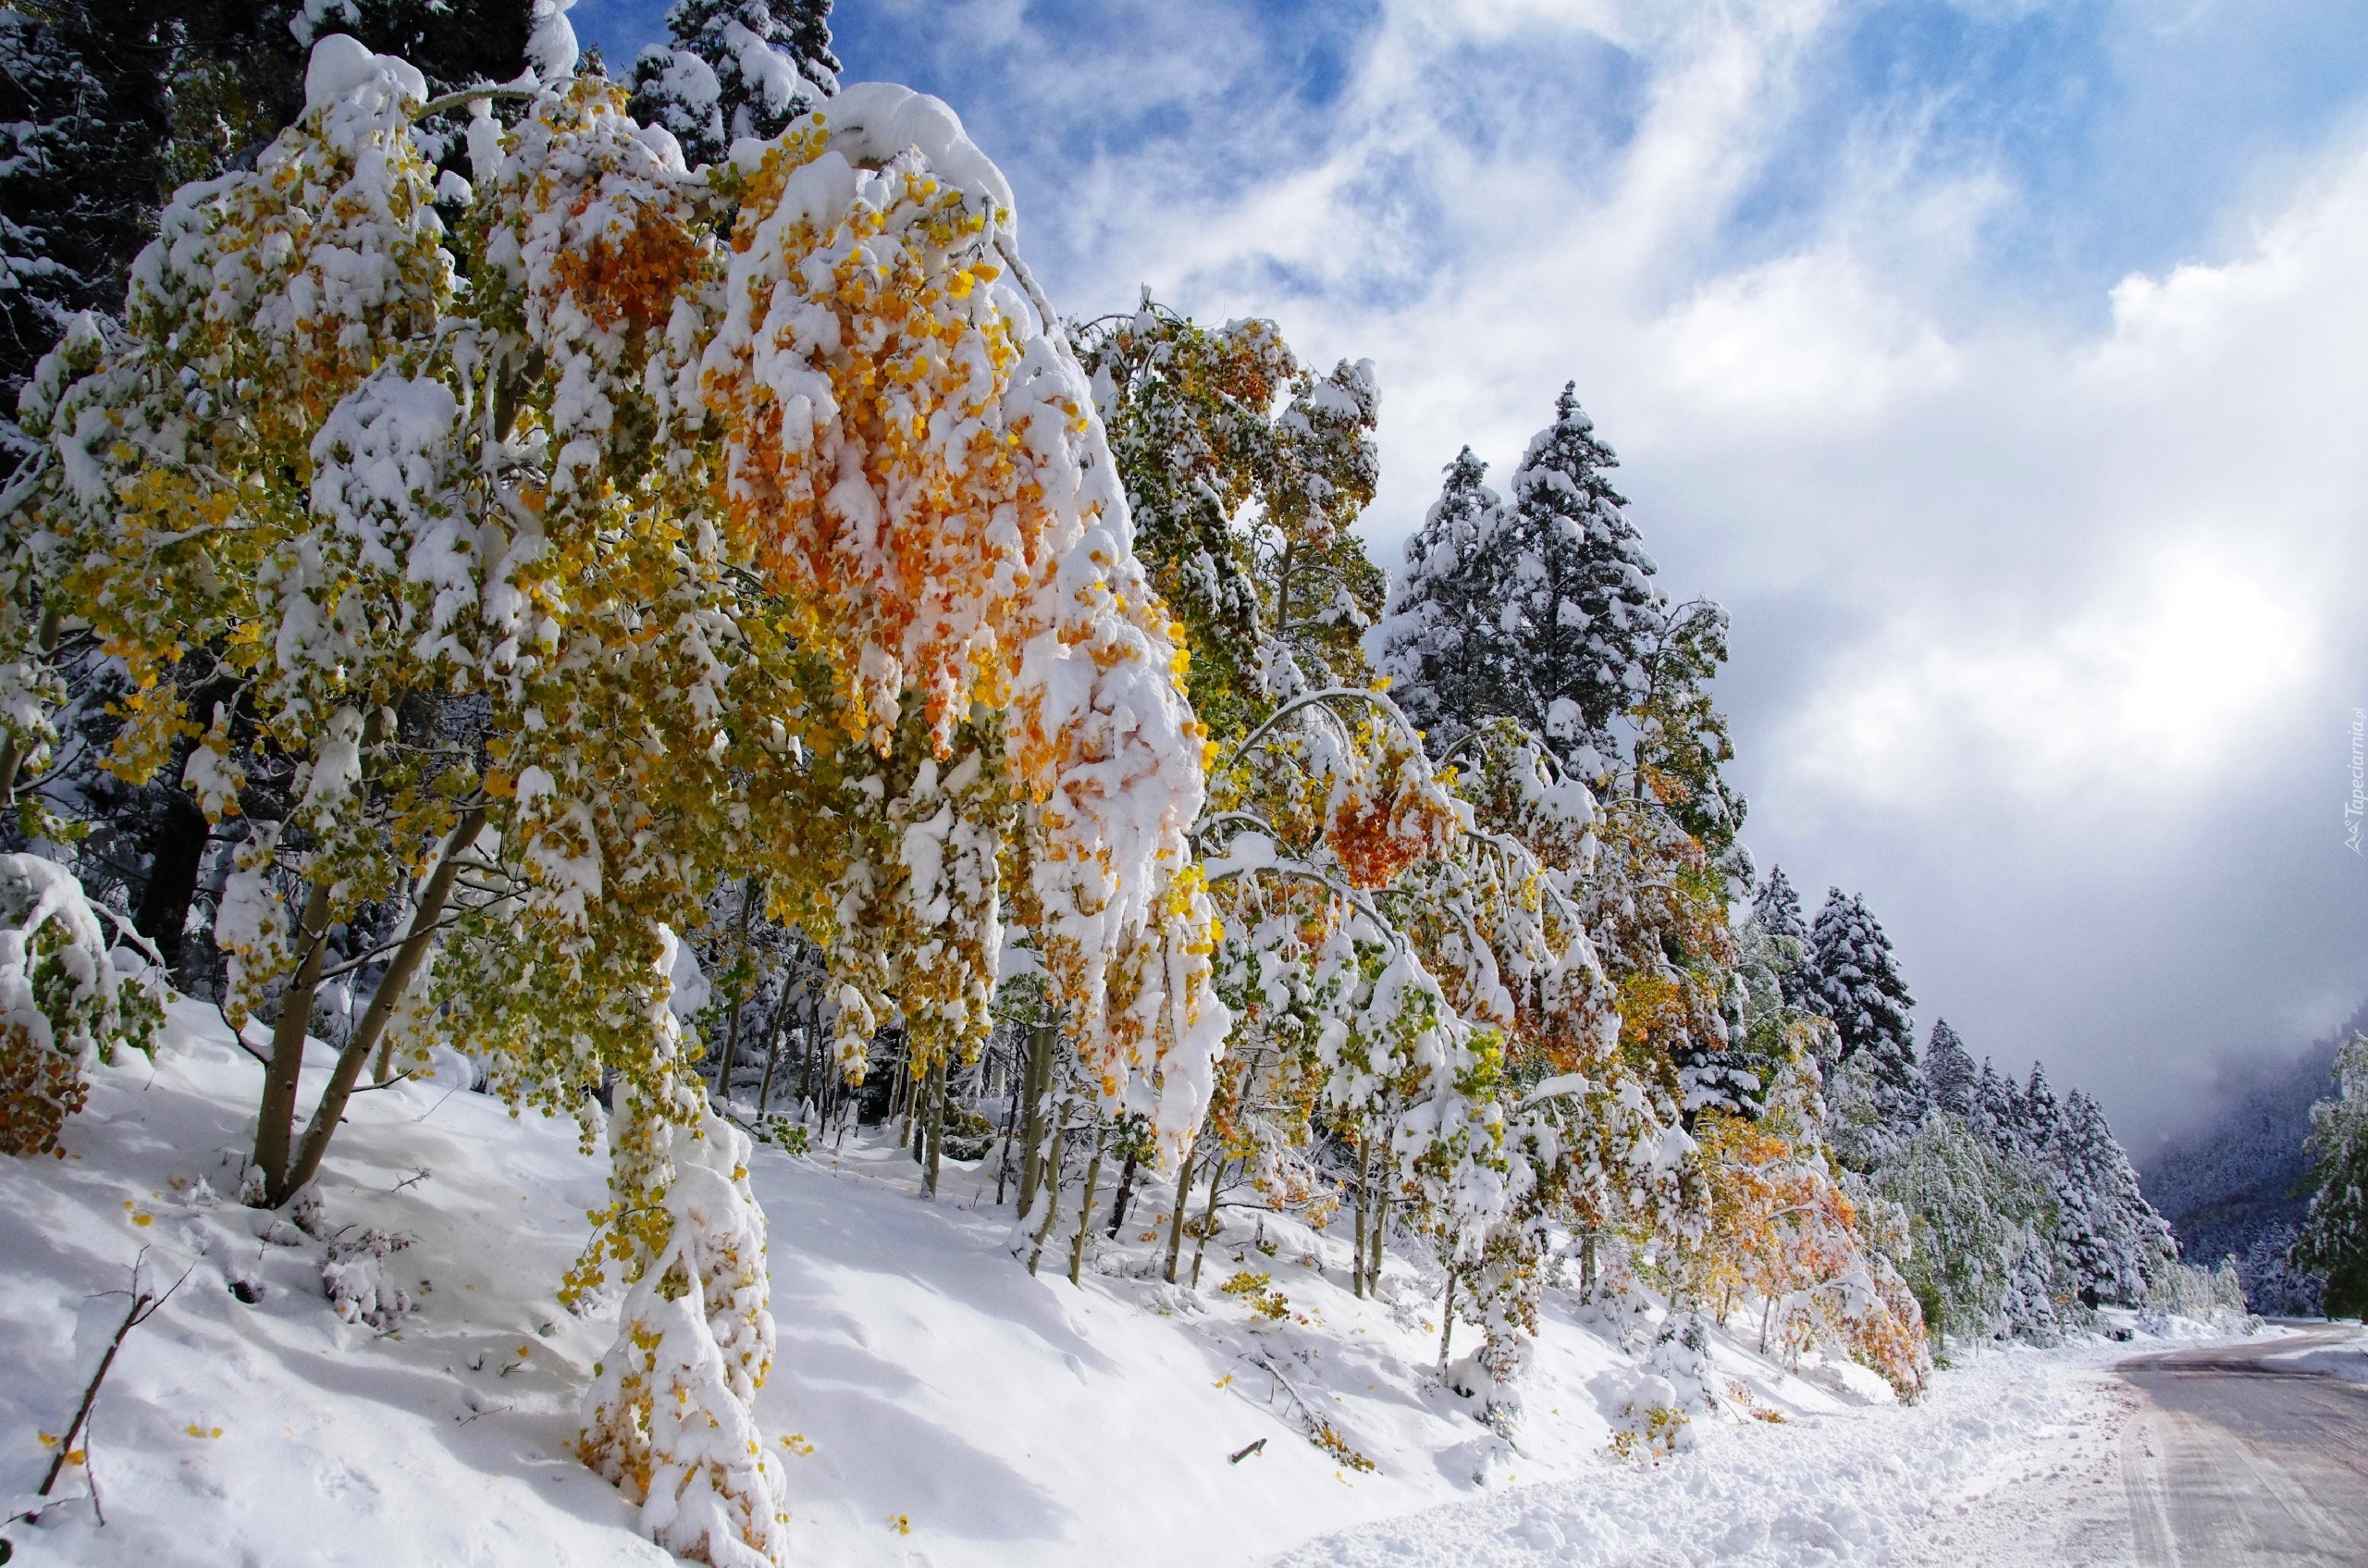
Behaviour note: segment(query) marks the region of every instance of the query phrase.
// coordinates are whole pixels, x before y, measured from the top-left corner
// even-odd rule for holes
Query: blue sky
[[[1243,0],[845,0],[832,20],[847,80],[897,79],[944,98],[1012,180],[1026,249],[1062,308],[1079,315],[1128,305],[1141,283],[1196,315],[1272,316],[1309,361],[1371,356],[1383,387],[1384,489],[1363,529],[1389,565],[1459,445],[1509,464],[1569,377],[1623,460],[1622,488],[1673,592],[1714,594],[1734,611],[1736,660],[1720,689],[1738,724],[1752,847],[1814,895],[1831,883],[1864,891],[1898,942],[1925,1025],[1945,1014],[1980,1053],[2091,1086],[2138,1142],[2202,1105],[2227,1057],[2285,1053],[2368,999],[2368,862],[2341,847],[2351,711],[2368,694],[2368,100],[2359,0],[1428,0],[1290,5]],[[587,0],[572,17],[615,66],[663,30],[660,6]]]

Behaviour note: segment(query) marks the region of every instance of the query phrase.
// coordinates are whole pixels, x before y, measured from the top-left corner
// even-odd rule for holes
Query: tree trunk
[[[363,1017],[345,1045],[314,1116],[294,1167],[271,1202],[274,1207],[314,1179],[361,1073],[409,983],[429,950],[457,876],[457,858],[471,846],[485,822],[482,808],[465,811],[449,837],[442,856],[420,896],[406,937],[393,957]]]
[[[1366,1283],[1369,1290],[1376,1290],[1386,1255],[1386,1228],[1390,1201],[1389,1191],[1386,1183],[1376,1195],[1375,1217],[1373,1221],[1370,1255],[1366,1266]]]
[[[284,991],[261,1097],[253,1162],[265,1176],[266,1206],[277,1206],[285,1190],[299,1082],[309,1021],[326,957],[330,890],[327,883],[311,883],[297,932],[302,955],[296,972]]]
[[[1057,1026],[1042,1022],[1032,1029],[1024,1087],[1027,1104],[1018,1214],[1023,1219],[1033,1210],[1035,1195],[1042,1179],[1040,1154],[1043,1142]]]
[[[1164,1278],[1166,1283],[1176,1284],[1191,1182],[1193,1148],[1188,1145],[1179,1155],[1179,1168],[1172,1210]]]
[[[746,996],[736,990],[731,994],[722,1059],[718,1068],[716,1092],[718,1098],[729,1104],[731,1096],[731,1077],[735,1068],[741,1023],[741,1014],[746,1005]],[[747,952],[747,932],[756,895],[756,879],[752,874],[744,883],[742,906],[737,921],[735,963]]]
[[[168,974],[179,970],[186,923],[210,834],[210,826],[202,811],[186,795],[177,791],[166,796],[163,818],[150,844],[150,871],[133,919],[136,930],[155,946]]]
[[[1277,575],[1275,634],[1287,649],[1289,645],[1289,623],[1291,605],[1291,576],[1296,545],[1286,544],[1280,559]]]
[[[1454,1318],[1453,1306],[1457,1279],[1451,1267],[1449,1272],[1444,1299],[1442,1334],[1439,1354],[1439,1367],[1443,1373],[1449,1364]]]
[[[1031,1278],[1037,1274],[1047,1238],[1057,1218],[1061,1188],[1060,1167],[1067,1117],[1064,1112],[1054,1117],[1049,1150],[1050,1187],[1045,1215],[1034,1236],[1029,1268]]]
[[[1010,1083],[1007,1098],[1006,1117],[998,1151],[996,1205],[1000,1206],[1005,1199],[1007,1179],[1011,1173],[1011,1156],[1019,1097],[1017,1083]]]
[[[928,1195],[933,1201],[938,1193],[949,1062],[942,1056],[933,1068],[928,1091],[927,1154],[925,1168],[925,1185]]]
[[[1366,1293],[1365,1259],[1366,1254],[1371,1152],[1370,1141],[1360,1135],[1358,1145],[1358,1163],[1354,1193],[1352,1264],[1352,1294],[1361,1300]]]
[[[785,1035],[786,1022],[795,984],[791,978],[785,974],[783,981],[783,991],[768,1023],[766,1063],[760,1087],[758,1112],[760,1118],[768,1113],[771,1094]]]
[[[1084,1184],[1079,1219],[1072,1242],[1067,1278],[1073,1286],[1079,1283],[1083,1259],[1092,1229],[1098,1180],[1104,1159],[1108,1129],[1097,1113],[1095,1141]]]
[[[1111,1239],[1116,1240],[1124,1223],[1132,1194],[1139,1164],[1139,1151],[1131,1143],[1123,1164],[1121,1183],[1114,1205],[1114,1211],[1107,1233]]]
[[[1196,1241],[1195,1255],[1190,1284],[1194,1290],[1198,1288],[1207,1241],[1213,1232],[1225,1167],[1227,1163],[1221,1149],[1212,1172],[1207,1204]]]

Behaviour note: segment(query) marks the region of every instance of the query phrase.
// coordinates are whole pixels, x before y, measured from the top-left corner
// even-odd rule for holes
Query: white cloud
[[[1805,427],[1830,434],[1838,426],[1857,426],[1894,406],[1904,396],[1944,389],[1957,374],[1957,355],[1930,322],[1881,289],[1846,253],[1803,253],[1712,282],[1656,327],[1670,395],[1691,412],[1768,426]]]
[[[1909,586],[1908,611],[1877,626],[1867,642],[1834,648],[1821,683],[1784,732],[1783,752],[1799,781],[1840,798],[1954,809],[1968,797],[2002,790],[2042,821],[2096,799],[2098,788],[2144,781],[2154,798],[2189,799],[2253,772],[2264,739],[2325,694],[2337,669],[2362,651],[2358,594],[2368,550],[2368,314],[2357,280],[2368,272],[2368,149],[2339,149],[2319,182],[2262,230],[2251,253],[2218,265],[2186,265],[2159,279],[2133,276],[2114,290],[2112,327],[2093,344],[2067,344],[2052,357],[1992,356],[1978,365],[1981,398],[2023,401],[2048,413],[2045,430],[2024,437],[2031,471],[2018,499],[2043,526],[2000,518],[1994,537],[2026,560],[1970,572],[1960,562]],[[1958,453],[1965,466],[2016,461],[2014,446],[1977,438]]]
[[[2261,739],[2263,726],[2310,677],[2325,645],[2310,597],[2224,541],[2194,538],[2173,542],[2053,623],[1997,623],[1988,603],[1893,623],[1836,659],[1826,682],[1783,733],[1782,751],[1794,782],[1834,796],[1937,815],[2004,790],[2055,831],[2084,827],[2092,812],[2126,810],[2133,794],[2154,805],[2187,793]]]

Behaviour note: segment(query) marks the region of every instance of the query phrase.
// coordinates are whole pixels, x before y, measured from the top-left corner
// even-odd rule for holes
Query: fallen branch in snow
[[[1290,1398],[1298,1414],[1301,1429],[1309,1441],[1350,1468],[1372,1473],[1376,1467],[1372,1460],[1349,1443],[1339,1431],[1309,1402],[1263,1352],[1243,1358],[1268,1373]]]
[[[1263,1451],[1267,1439],[1262,1437],[1258,1438],[1228,1456],[1228,1463],[1239,1464],[1246,1458]]]
[[[139,1267],[146,1253],[144,1247],[131,1267],[134,1303],[112,1338],[59,1444],[57,1453],[35,1495],[47,1497],[75,1451],[75,1437],[86,1429],[99,1389],[128,1334],[154,1315],[188,1278],[193,1267],[158,1296],[139,1290]],[[91,1496],[95,1511],[99,1508],[96,1483],[85,1454],[85,1474],[91,1484]]]

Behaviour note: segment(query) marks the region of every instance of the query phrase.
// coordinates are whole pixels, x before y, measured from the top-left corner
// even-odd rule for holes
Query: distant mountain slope
[[[2207,1265],[2234,1256],[2252,1310],[2276,1315],[2312,1315],[2320,1310],[2316,1282],[2288,1271],[2284,1254],[2307,1208],[2307,1196],[2296,1191],[2305,1174],[2303,1144],[2310,1130],[2309,1106],[2330,1092],[2330,1069],[2337,1043],[2356,1029],[2368,1029],[2368,1006],[2363,1006],[2343,1028],[2291,1061],[2230,1082],[2221,1105],[2209,1119],[2169,1139],[2142,1165],[2141,1183],[2146,1197],[2171,1223],[2187,1261]]]

